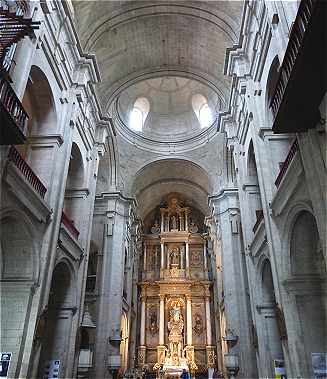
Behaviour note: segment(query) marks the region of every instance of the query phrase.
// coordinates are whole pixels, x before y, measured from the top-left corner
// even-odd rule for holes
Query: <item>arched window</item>
[[[212,124],[213,120],[213,116],[210,108],[208,104],[207,100],[204,96],[200,94],[197,94],[192,97],[192,106],[201,126],[201,128],[206,128],[210,126]]]
[[[136,100],[130,115],[130,128],[136,131],[137,131],[141,132],[143,128],[145,121],[150,109],[150,105],[148,100],[146,98],[142,97]]]

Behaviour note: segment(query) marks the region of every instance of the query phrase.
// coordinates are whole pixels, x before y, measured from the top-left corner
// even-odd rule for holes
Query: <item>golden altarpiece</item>
[[[210,302],[211,297],[205,236],[202,232],[203,224],[203,216],[195,209],[184,206],[176,196],[170,196],[167,202],[161,204],[148,218],[148,223],[145,227],[143,250],[143,262],[142,279],[139,284],[141,294],[140,305],[140,336],[138,352],[138,367],[146,367],[152,371],[158,370],[166,376],[179,376],[183,369],[191,372],[202,371],[215,366],[215,355],[213,326]]]

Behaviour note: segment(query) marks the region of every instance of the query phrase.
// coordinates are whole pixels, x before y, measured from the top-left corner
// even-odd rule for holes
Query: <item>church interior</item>
[[[0,0],[0,378],[86,379],[158,378],[245,378],[327,378],[326,135],[327,98],[326,93],[326,27],[327,3],[323,0],[97,0]]]

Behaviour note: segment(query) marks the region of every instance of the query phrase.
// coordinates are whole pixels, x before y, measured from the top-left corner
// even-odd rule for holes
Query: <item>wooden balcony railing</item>
[[[293,143],[287,156],[285,161],[282,164],[280,168],[280,171],[275,182],[276,187],[278,188],[287,170],[295,155],[299,148],[297,138]]]
[[[302,0],[300,4],[296,18],[291,31],[288,44],[280,70],[279,76],[275,90],[271,100],[270,104],[274,117],[276,117],[278,111],[281,103],[294,66],[306,32],[312,19],[314,7],[317,0]]]
[[[2,78],[0,80],[0,102],[5,111],[9,114],[11,119],[17,126],[23,135],[26,138],[26,134],[28,119],[29,118],[20,101],[9,83],[6,79]],[[4,125],[0,126],[4,128]]]
[[[75,226],[73,220],[71,220],[63,211],[62,214],[61,220],[62,224],[66,227],[76,240],[77,239],[78,239],[80,233],[76,227]]]
[[[37,176],[19,153],[14,146],[11,146],[10,148],[8,157],[11,162],[19,169],[26,179],[41,197],[44,198],[47,191],[47,188],[45,187]]]
[[[0,0],[0,28],[1,32],[0,55],[0,61],[2,61],[7,49],[12,45],[16,43],[27,35],[31,35],[35,29],[39,27],[40,23],[38,22],[33,22],[31,18],[26,18],[29,14],[29,9],[28,2],[20,0],[14,1]]]
[[[253,228],[253,232],[254,234],[257,230],[264,217],[263,211],[261,208],[260,210],[256,210],[256,222]]]

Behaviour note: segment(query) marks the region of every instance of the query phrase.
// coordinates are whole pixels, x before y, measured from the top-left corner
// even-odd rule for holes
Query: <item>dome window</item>
[[[192,103],[193,109],[197,117],[200,124],[201,128],[206,128],[210,126],[212,124],[213,120],[213,116],[210,108],[208,104],[207,100],[204,96],[200,94],[195,94],[192,99]]]
[[[145,121],[150,109],[150,105],[148,100],[146,98],[142,97],[136,100],[134,104],[133,108],[130,114],[130,128],[135,131],[142,132]]]

